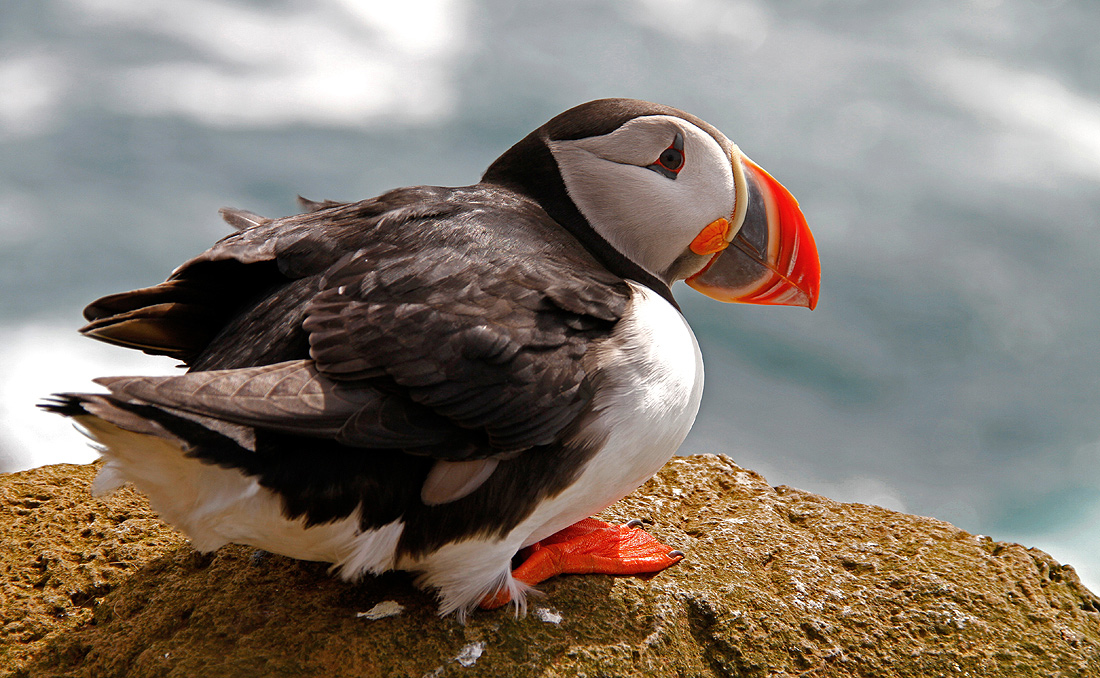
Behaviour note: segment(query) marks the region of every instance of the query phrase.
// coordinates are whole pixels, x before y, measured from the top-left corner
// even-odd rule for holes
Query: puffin
[[[699,346],[670,289],[676,280],[722,302],[815,307],[821,272],[815,242],[795,198],[715,127],[677,108],[633,99],[600,99],[558,114],[507,150],[469,187],[403,187],[358,203],[299,199],[303,213],[278,219],[226,207],[220,212],[235,231],[181,265],[163,283],[98,299],[84,309],[86,337],[179,360],[187,370],[176,375],[110,377],[95,380],[106,392],[56,394],[39,406],[73,420],[105,460],[92,486],[97,495],[131,484],[147,496],[153,509],[205,553],[232,542],[297,559],[326,562],[347,581],[400,569],[438,597],[439,613],[463,619],[475,609],[511,605],[521,615],[528,592],[539,582],[562,573],[640,574],[661,571],[685,556],[645,532],[637,521],[615,526],[590,517],[638,488],[672,458],[695,420],[703,391],[703,366]]]

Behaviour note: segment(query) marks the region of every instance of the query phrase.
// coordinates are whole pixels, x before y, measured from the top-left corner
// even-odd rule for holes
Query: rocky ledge
[[[771,487],[758,474],[739,468],[727,456],[676,457],[657,477],[601,516],[615,522],[639,517],[653,534],[688,554],[680,564],[652,577],[566,576],[546,583],[523,620],[503,611],[475,613],[465,626],[436,616],[434,601],[401,573],[349,584],[330,577],[323,564],[296,561],[241,547],[228,547],[206,557],[191,550],[185,539],[156,519],[141,496],[124,489],[105,501],[91,497],[88,488],[96,466],[53,466],[0,477],[0,526],[4,538],[0,615],[0,676],[174,676],[411,676],[988,676],[1100,676],[1100,599],[1082,586],[1074,571],[1040,551],[969,534],[946,523],[866,505],[841,503],[787,487]]]

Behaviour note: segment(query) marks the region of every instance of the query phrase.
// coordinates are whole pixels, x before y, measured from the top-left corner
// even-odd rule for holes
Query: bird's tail
[[[250,428],[171,411],[166,408],[126,400],[109,394],[64,393],[56,395],[39,405],[43,410],[69,417],[107,461],[94,480],[93,492],[98,495],[108,494],[127,484],[132,484],[149,498],[152,508],[166,520],[184,531],[200,551],[211,551],[230,541],[218,525],[229,504],[255,491],[255,481],[242,473],[233,473],[201,460],[197,454],[202,448],[215,445],[224,450],[236,449],[245,454]]]

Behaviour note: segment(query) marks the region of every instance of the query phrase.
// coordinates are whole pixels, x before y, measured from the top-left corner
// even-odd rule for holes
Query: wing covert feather
[[[509,453],[554,442],[591,399],[591,387],[583,358],[591,341],[607,336],[625,309],[629,292],[625,283],[599,270],[551,256],[537,262],[472,247],[469,251],[429,246],[404,250],[387,244],[362,248],[328,273],[323,290],[308,307],[303,327],[310,335],[311,354],[321,372],[335,379],[359,379],[383,372],[408,391],[410,398],[467,429],[484,430],[494,451]]]
[[[104,380],[116,395],[240,424],[300,435],[329,438],[360,448],[394,448],[447,460],[511,457],[527,448],[554,443],[589,403],[593,389],[587,352],[591,344],[608,337],[630,302],[629,285],[607,270],[533,202],[504,188],[481,185],[457,189],[405,188],[362,203],[307,203],[308,213],[272,220],[238,210],[225,213],[238,230],[182,266],[162,285],[104,298],[89,306],[87,333],[103,340],[182,358],[193,368],[182,376]]]

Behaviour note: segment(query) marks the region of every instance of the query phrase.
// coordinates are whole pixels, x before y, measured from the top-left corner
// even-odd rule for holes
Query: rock
[[[680,564],[652,577],[567,576],[546,582],[523,620],[506,611],[476,612],[465,626],[436,616],[433,597],[414,588],[408,575],[393,573],[352,585],[331,577],[325,564],[301,562],[233,545],[208,556],[193,552],[181,536],[157,520],[141,497],[126,489],[103,501],[90,496],[88,488],[96,466],[53,466],[0,477],[0,527],[4,534],[0,674],[22,677],[267,676],[904,676],[1100,676],[1100,599],[1082,586],[1074,571],[1041,551],[972,535],[943,522],[859,504],[845,504],[787,487],[772,488],[758,475],[735,466],[726,456],[676,457],[656,478],[600,516],[616,522],[639,517],[653,534],[688,554]]]

